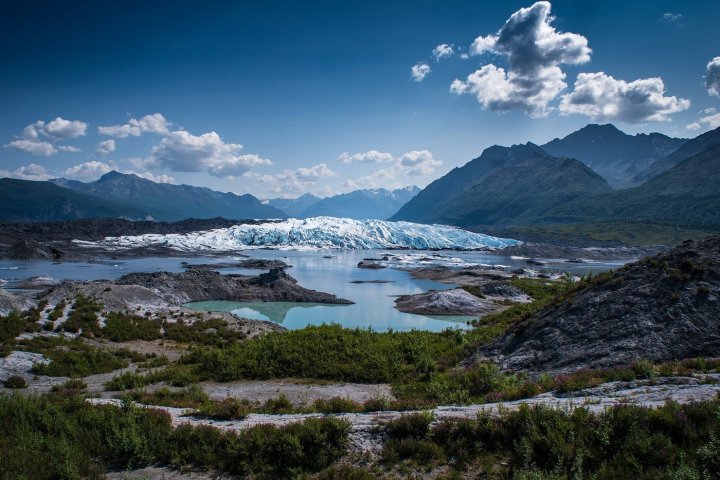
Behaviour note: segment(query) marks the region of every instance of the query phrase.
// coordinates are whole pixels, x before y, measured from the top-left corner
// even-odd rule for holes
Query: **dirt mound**
[[[665,253],[630,264],[613,273],[599,275],[587,285],[574,291],[566,300],[556,302],[511,329],[505,334],[473,355],[471,362],[490,360],[497,362],[504,370],[567,371],[585,367],[609,366],[630,363],[638,359],[661,361],[697,357],[720,357],[720,237],[712,237],[700,242],[688,241]]]

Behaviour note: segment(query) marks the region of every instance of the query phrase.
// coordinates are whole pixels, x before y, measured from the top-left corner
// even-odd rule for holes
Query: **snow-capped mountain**
[[[296,218],[308,218],[324,216],[329,216],[341,218],[350,218],[359,220],[372,219],[385,220],[394,214],[421,190],[416,186],[410,186],[390,191],[383,188],[358,190],[322,199],[306,195],[294,200],[273,199],[267,203],[283,211],[289,216]],[[303,208],[297,207],[305,203]]]
[[[355,249],[453,249],[460,250],[504,248],[519,243],[515,240],[494,237],[447,226],[373,220],[360,221],[346,218],[317,217],[302,220],[296,219],[252,225],[238,225],[228,228],[182,234],[150,234],[135,236],[109,237],[98,243],[82,242],[77,243],[114,249],[123,249],[152,246],[163,246],[182,251],[228,251],[255,248],[300,249],[330,249],[334,248]]]

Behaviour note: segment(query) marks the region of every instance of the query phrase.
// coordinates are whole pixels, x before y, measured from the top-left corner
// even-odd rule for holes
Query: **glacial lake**
[[[279,259],[292,266],[288,271],[304,287],[333,294],[354,301],[355,305],[326,305],[279,302],[196,302],[186,306],[205,311],[230,311],[243,317],[277,322],[290,329],[301,328],[309,324],[338,323],[346,327],[372,328],[377,331],[395,330],[404,331],[413,329],[439,331],[449,328],[467,328],[466,322],[475,317],[455,316],[430,316],[402,313],[394,308],[394,298],[400,295],[447,289],[454,286],[429,280],[415,279],[407,272],[391,268],[379,269],[362,269],[356,267],[357,263],[366,258],[378,259],[386,255],[399,258],[398,264],[403,266],[441,264],[460,265],[467,264],[503,265],[510,267],[572,272],[579,275],[616,268],[624,262],[602,262],[570,263],[559,260],[545,259],[546,264],[540,267],[527,265],[526,259],[493,255],[481,252],[438,251],[346,250],[292,251],[266,250],[249,250],[242,253],[252,258]],[[191,264],[233,262],[242,258],[231,257],[162,257],[114,260],[110,259],[94,262],[65,262],[0,260],[0,284],[4,283],[3,288],[13,290],[24,279],[35,276],[46,276],[62,279],[80,280],[113,279],[128,273],[162,271],[177,272],[184,271],[183,262]],[[224,273],[256,275],[263,270],[237,269],[220,269]]]

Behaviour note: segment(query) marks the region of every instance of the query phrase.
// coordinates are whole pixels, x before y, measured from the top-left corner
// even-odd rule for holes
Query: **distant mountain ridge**
[[[113,171],[104,175],[95,181],[86,183],[64,179],[55,179],[48,181],[54,184],[77,192],[105,200],[123,204],[143,212],[147,216],[163,221],[177,221],[189,218],[207,218],[222,217],[230,219],[267,218],[287,218],[286,214],[271,205],[264,205],[255,197],[249,194],[239,195],[214,191],[208,188],[185,185],[177,185],[153,182],[133,174],[125,174]]]
[[[0,221],[9,222],[30,222],[109,217],[112,218],[145,219],[144,211],[135,207],[112,201],[98,198],[85,194],[76,192],[48,182],[43,182],[4,178],[0,180]]]
[[[649,180],[663,173],[684,160],[700,153],[712,147],[720,144],[720,127],[700,135],[688,141],[676,150],[653,163],[642,171],[638,173],[634,179],[635,183],[641,183]]]
[[[282,211],[291,217],[298,217],[303,211],[323,199],[311,194],[307,193],[297,198],[293,199],[276,198],[268,200],[266,203]]]
[[[671,156],[675,164],[640,186],[614,191],[602,177],[578,160],[550,156],[534,144],[487,148],[481,156],[432,183],[399,211],[392,219],[430,223],[443,223],[479,229],[489,226],[502,226],[616,221],[710,228],[720,228],[720,144],[712,146],[720,129],[686,142]],[[694,155],[706,145],[712,145]]]
[[[636,176],[655,162],[680,148],[688,139],[674,138],[658,133],[628,135],[611,124],[600,125],[590,124],[562,138],[556,138],[540,147],[552,156],[574,158],[581,161],[598,173],[613,187],[627,187],[638,183]]]
[[[384,188],[359,190],[322,199],[314,197],[315,201],[307,194],[294,200],[274,199],[268,203],[282,209],[290,216],[298,218],[308,218],[322,216],[327,216],[360,220],[371,219],[385,220],[394,214],[421,190],[416,186],[411,186],[390,191]],[[309,204],[304,208],[298,208],[303,202]]]

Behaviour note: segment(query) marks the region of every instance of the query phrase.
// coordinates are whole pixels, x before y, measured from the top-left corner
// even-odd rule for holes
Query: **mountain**
[[[497,167],[474,184],[465,188],[462,194],[454,197],[435,210],[438,215],[433,222],[463,226],[509,224],[507,223],[563,222],[574,220],[573,214],[557,218],[551,212],[557,206],[572,202],[579,198],[613,192],[604,179],[581,162],[574,159],[552,157],[548,155],[531,152],[525,161]]]
[[[580,160],[604,178],[613,187],[627,187],[637,182],[635,177],[654,162],[670,154],[686,143],[687,139],[669,137],[659,133],[629,135],[621,131],[611,124],[600,125],[590,124],[577,131],[572,133],[561,139],[557,138],[540,147],[552,156],[574,158]]]
[[[8,222],[30,222],[56,220],[71,220],[83,218],[120,217],[135,219],[145,219],[145,214],[143,210],[121,203],[97,198],[61,187],[48,182],[43,182],[1,178],[0,183],[0,220]]]
[[[478,158],[431,184],[395,215],[392,219],[455,225],[479,228],[490,226],[500,227],[543,224],[610,222],[650,223],[683,227],[720,228],[720,145],[708,149],[681,162],[642,185],[621,190],[612,190],[602,177],[577,160],[550,156],[531,144],[511,147],[491,147]]]
[[[144,213],[143,217],[150,216],[155,220],[168,221],[176,221],[188,218],[205,218],[222,217],[230,219],[267,218],[288,218],[283,212],[272,206],[263,204],[255,197],[249,194],[239,195],[214,191],[208,188],[185,185],[176,185],[153,182],[133,174],[123,174],[113,170],[96,181],[87,183],[64,179],[49,180],[54,184],[91,196],[127,205]]]
[[[307,218],[321,216],[329,216],[341,218],[349,218],[361,220],[368,219],[386,219],[394,214],[421,190],[415,186],[390,191],[382,188],[376,189],[357,190],[349,193],[338,195],[320,200],[299,213],[298,218]]]
[[[719,127],[688,141],[673,152],[655,162],[637,174],[634,180],[637,183],[642,183],[668,170],[684,160],[700,153],[716,145],[720,145],[720,127]]]
[[[542,158],[547,157],[546,153],[536,145],[529,143],[523,145],[513,145],[512,147],[492,146],[483,151],[481,155],[461,167],[454,168],[448,174],[433,182],[420,192],[391,217],[391,220],[404,220],[428,223],[439,222],[443,214],[444,206],[453,198],[462,196],[466,188],[470,187],[480,181],[495,169],[521,163],[531,158]]]
[[[297,218],[301,213],[303,211],[321,200],[321,198],[311,194],[307,193],[295,199],[286,199],[280,198],[267,200],[266,204],[270,205],[286,213],[289,217],[293,217]]]

